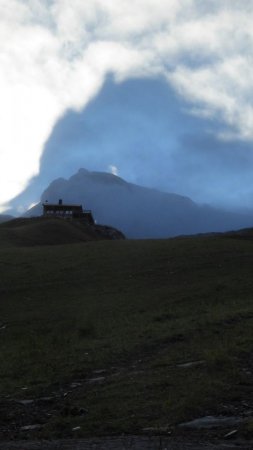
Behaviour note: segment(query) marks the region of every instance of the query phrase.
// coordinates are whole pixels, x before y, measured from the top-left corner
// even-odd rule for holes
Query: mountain
[[[185,234],[192,234],[210,232],[219,232],[253,226],[253,216],[220,210],[204,205],[199,205],[187,197],[175,194],[162,192],[157,190],[136,185],[125,181],[121,178],[110,173],[98,172],[91,172],[85,169],[81,169],[68,179],[61,178],[54,180],[42,194],[41,203],[32,208],[27,212],[27,216],[42,215],[42,203],[46,201],[57,202],[61,198],[64,203],[75,203],[82,204],[85,209],[91,209],[97,223],[110,225],[120,230],[129,238],[162,238]]]
[[[14,218],[14,217],[10,215],[6,215],[0,214],[0,223],[2,223],[10,220]]]

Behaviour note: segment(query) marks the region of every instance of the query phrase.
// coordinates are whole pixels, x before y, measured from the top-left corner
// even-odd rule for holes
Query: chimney
[[[62,205],[62,199],[59,199],[59,205]]]

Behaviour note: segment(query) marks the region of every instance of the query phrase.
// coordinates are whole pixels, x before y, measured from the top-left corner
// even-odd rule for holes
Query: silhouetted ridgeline
[[[0,214],[0,223],[2,223],[10,220],[14,218],[13,216],[9,215]]]
[[[224,231],[253,226],[253,216],[224,211],[207,206],[198,205],[189,198],[175,194],[167,193],[129,183],[112,174],[100,172],[91,172],[81,168],[77,173],[68,179],[59,178],[52,182],[42,195],[41,202],[57,202],[60,197],[66,202],[76,203],[84,205],[86,209],[91,209],[94,217],[99,224],[108,224],[120,230],[129,238],[156,238],[169,237],[184,234],[191,234],[207,232]],[[42,208],[40,203],[26,213],[31,216],[42,214]]]

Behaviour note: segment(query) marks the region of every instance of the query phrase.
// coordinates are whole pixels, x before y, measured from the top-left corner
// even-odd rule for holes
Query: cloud
[[[57,121],[69,109],[82,110],[100,90],[108,74],[112,74],[117,82],[136,77],[163,78],[187,101],[188,112],[201,116],[219,118],[225,126],[223,132],[219,131],[221,139],[232,139],[251,140],[253,136],[253,112],[252,99],[253,78],[251,70],[253,56],[253,0],[222,0],[209,0],[202,2],[195,0],[117,0],[72,0],[26,0],[0,0],[0,93],[1,97],[0,112],[1,129],[0,144],[0,202],[2,206],[23,189],[30,179],[39,169],[39,159],[46,141]]]
[[[113,165],[109,165],[108,169],[111,174],[112,172],[112,174],[117,176],[119,174],[119,170],[118,170],[117,166]]]

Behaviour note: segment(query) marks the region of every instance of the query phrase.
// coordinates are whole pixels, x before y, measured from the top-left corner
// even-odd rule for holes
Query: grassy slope
[[[71,244],[79,242],[84,242],[110,238],[110,234],[106,230],[107,227],[95,225],[90,225],[78,220],[65,220],[59,217],[43,217],[26,218],[17,218],[0,224],[0,246],[29,246],[48,245]]]
[[[50,414],[34,419],[45,424],[42,432],[43,436],[71,436],[73,427],[80,426],[79,435],[118,432],[137,432],[146,427],[160,427],[209,413],[242,411],[245,399],[250,404],[252,387],[248,373],[253,365],[252,352],[253,298],[253,240],[236,236],[229,237],[217,236],[150,241],[126,241],[94,242],[57,246],[29,247],[1,246],[0,251],[0,381],[0,395],[2,399],[35,398],[45,395],[56,396]],[[178,367],[178,364],[201,359],[204,363],[187,368]],[[75,408],[88,410],[84,415],[73,414]],[[90,382],[86,380],[102,376],[105,380]],[[77,381],[81,384],[71,389],[72,381]],[[106,370],[102,375],[97,371]]]

